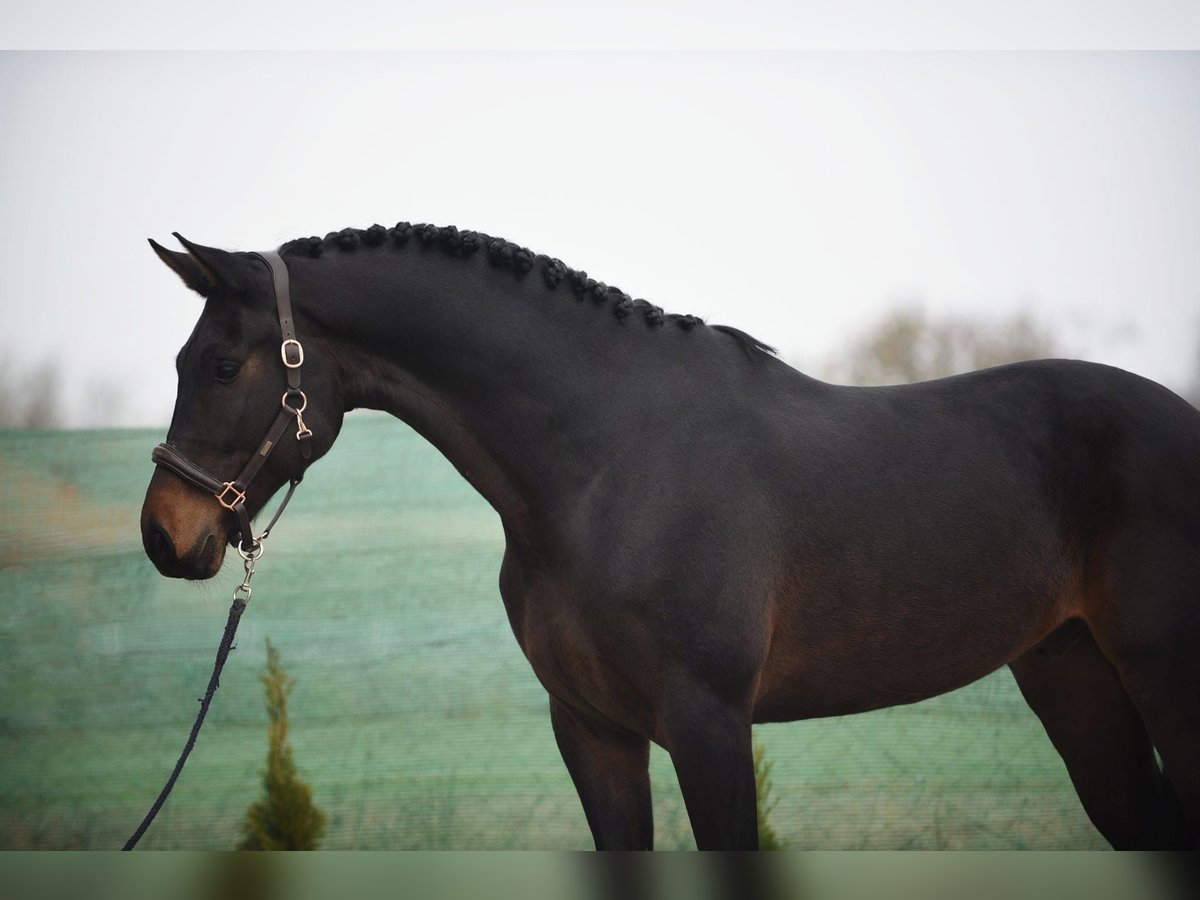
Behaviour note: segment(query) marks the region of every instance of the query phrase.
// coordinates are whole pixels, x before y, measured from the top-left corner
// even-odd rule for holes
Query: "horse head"
[[[171,251],[150,240],[158,257],[205,300],[202,314],[176,359],[179,386],[167,441],[154,456],[158,465],[148,487],[140,519],[145,550],[162,575],[202,580],[216,575],[223,562],[226,545],[253,541],[253,535],[242,534],[252,517],[283,484],[300,479],[307,464],[329,450],[344,416],[331,354],[314,351],[322,345],[315,325],[304,318],[294,325],[305,346],[292,339],[285,347],[272,269],[265,255],[236,253],[197,245],[175,234],[187,252]],[[300,361],[304,372],[303,391],[298,388]],[[252,478],[243,477],[252,465]]]

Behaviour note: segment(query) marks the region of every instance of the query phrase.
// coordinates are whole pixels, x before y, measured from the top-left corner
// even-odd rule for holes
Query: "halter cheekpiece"
[[[220,505],[234,514],[240,531],[236,545],[242,556],[261,554],[261,543],[268,536],[303,477],[303,471],[291,479],[287,493],[268,525],[258,537],[254,537],[245,503],[249,486],[294,420],[295,433],[305,465],[311,457],[311,430],[304,424],[303,413],[307,406],[307,397],[301,389],[301,369],[304,359],[304,349],[295,334],[289,291],[289,280],[287,266],[277,252],[267,251],[252,254],[267,264],[272,279],[282,337],[280,356],[287,375],[287,388],[281,397],[281,410],[258,448],[233,481],[223,481],[190,460],[168,442],[160,443],[152,452],[152,461],[178,475],[190,483],[212,494]]]

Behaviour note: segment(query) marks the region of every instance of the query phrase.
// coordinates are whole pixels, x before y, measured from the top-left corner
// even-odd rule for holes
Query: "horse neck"
[[[578,300],[565,284],[554,290],[545,287],[536,268],[521,279],[478,258],[453,259],[431,250],[380,251],[349,256],[330,265],[318,292],[302,305],[334,345],[347,409],[362,407],[384,410],[405,421],[437,447],[499,513],[506,527],[517,530],[533,516],[550,514],[584,490],[651,421],[661,420],[665,409],[697,385],[680,379],[670,343],[694,337],[672,328],[651,328],[639,317],[619,321],[609,307]],[[306,275],[297,271],[298,291]]]

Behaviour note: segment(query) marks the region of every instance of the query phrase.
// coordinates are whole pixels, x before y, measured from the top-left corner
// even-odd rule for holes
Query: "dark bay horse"
[[[863,388],[828,385],[793,370],[747,334],[662,310],[507,241],[457,229],[403,223],[290,242],[281,249],[303,353],[310,447],[286,433],[245,495],[250,513],[333,444],[346,410],[386,409],[429,439],[500,514],[506,540],[499,587],[517,641],[549,695],[552,727],[598,848],[649,848],[653,831],[647,762],[650,740],[670,752],[699,848],[753,848],[757,843],[751,724],[858,712],[916,701],[958,688],[1007,664],[1063,759],[1090,819],[1115,847],[1197,847],[1200,829],[1200,412],[1158,384],[1108,366],[1059,360],[1024,363],[908,386]],[[178,396],[167,442],[208,471],[231,478],[256,451],[287,387],[271,270],[261,256],[202,247],[180,239],[188,252],[154,249],[207,302],[178,359]],[[150,482],[141,519],[146,552],[165,576],[203,579],[215,575],[238,526],[212,495],[161,467]]]

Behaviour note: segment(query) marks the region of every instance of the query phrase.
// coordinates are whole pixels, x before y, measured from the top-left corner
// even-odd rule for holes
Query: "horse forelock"
[[[390,228],[377,224],[365,229],[347,228],[318,237],[299,238],[285,243],[280,249],[281,255],[318,257],[327,251],[346,253],[390,244],[397,247],[415,244],[434,248],[452,257],[466,258],[483,249],[491,266],[510,271],[519,279],[538,267],[545,288],[554,292],[564,281],[579,302],[590,301],[598,306],[607,305],[620,320],[638,314],[651,326],[662,326],[671,323],[686,331],[707,323],[701,318],[691,315],[670,313],[644,299],[635,299],[620,289],[590,277],[585,271],[572,269],[556,258],[534,252],[508,240],[471,230],[461,230],[452,225],[441,226],[425,223],[413,224],[403,221]],[[747,353],[775,354],[774,348],[737,329],[717,325],[712,327],[734,338]]]

